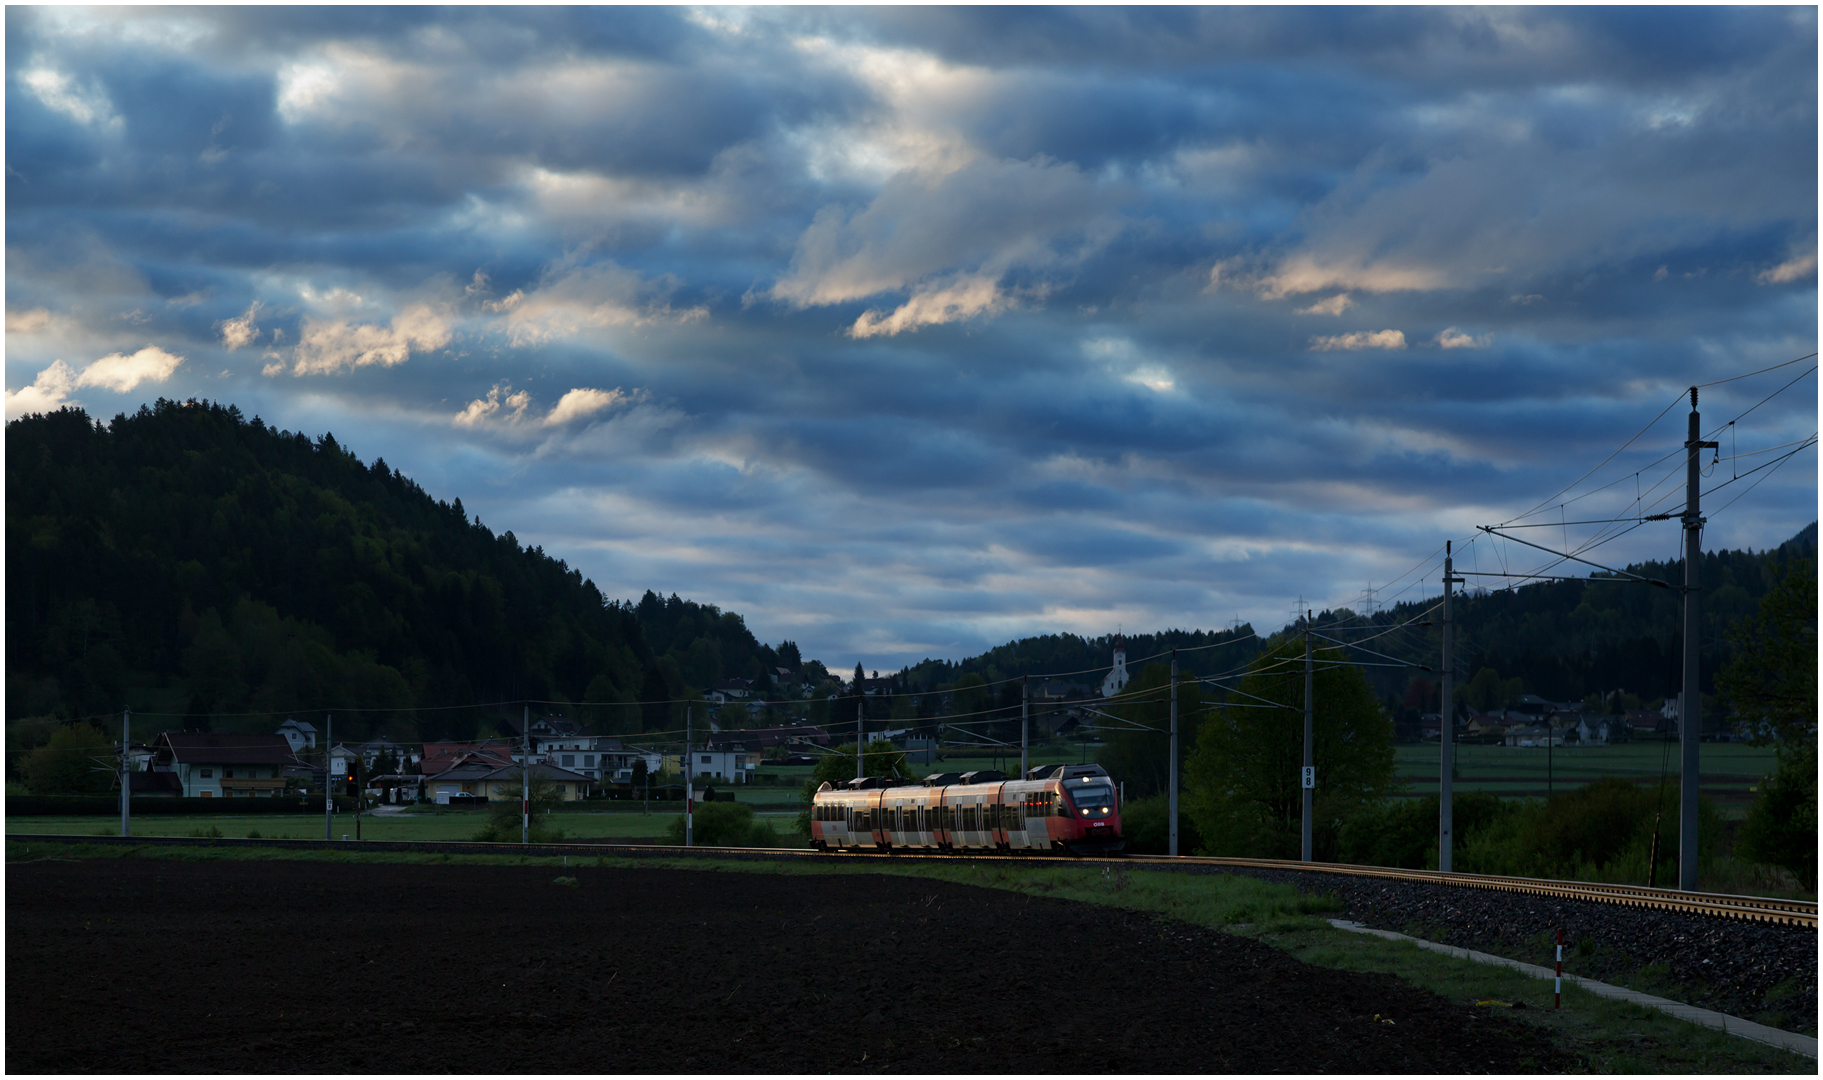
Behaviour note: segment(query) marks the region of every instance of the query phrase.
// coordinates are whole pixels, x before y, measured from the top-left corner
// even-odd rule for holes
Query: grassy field
[[[290,815],[139,816],[132,820],[132,833],[137,836],[180,837],[204,834],[215,828],[226,838],[244,838],[254,834],[270,838],[322,839],[325,834],[322,813]],[[363,840],[410,841],[461,841],[471,839],[488,820],[484,810],[445,811],[362,817],[360,833]],[[645,815],[636,810],[554,813],[555,824],[571,840],[615,839],[624,840],[664,838],[671,822],[681,815],[671,810]],[[118,835],[118,819],[102,817],[8,817],[6,827],[7,834],[76,835]],[[795,828],[796,812],[760,811],[755,815],[780,833],[782,843],[795,846],[803,841]],[[354,814],[344,813],[335,816],[331,839],[356,836]]]
[[[1648,781],[1663,775],[1675,780],[1678,774],[1679,748],[1675,743],[1637,742],[1606,747],[1556,747],[1547,754],[1546,749],[1457,744],[1455,790],[1486,791],[1509,797],[1542,797],[1549,789],[1564,791],[1608,775]],[[1774,748],[1715,742],[1701,745],[1702,790],[1727,808],[1743,808],[1762,779],[1777,763]],[[1412,797],[1436,794],[1438,787],[1438,745],[1431,744],[1395,746],[1396,769]]]
[[[631,858],[610,857],[596,860],[601,867],[666,868],[735,873],[806,874],[875,873],[928,878],[1127,908],[1252,936],[1316,965],[1340,969],[1391,973],[1456,1002],[1488,1002],[1491,1009],[1525,1004],[1515,1018],[1546,1028],[1557,1046],[1577,1056],[1583,1069],[1594,1072],[1702,1073],[1816,1073],[1816,1061],[1675,1019],[1657,1011],[1599,997],[1567,984],[1562,1011],[1550,1010],[1550,983],[1505,969],[1422,951],[1411,944],[1340,932],[1321,918],[1339,906],[1328,898],[1305,896],[1286,886],[1237,875],[1192,875],[1128,869],[1093,862],[1077,866],[1018,867],[959,862],[934,864],[889,862],[853,857],[820,857],[761,862],[669,857]],[[223,859],[317,859],[347,862],[413,862],[559,865],[559,859],[506,855],[477,856],[355,852],[295,852],[256,848],[207,847],[174,849],[23,843],[10,839],[6,846],[8,863],[46,858],[156,858],[180,862]]]

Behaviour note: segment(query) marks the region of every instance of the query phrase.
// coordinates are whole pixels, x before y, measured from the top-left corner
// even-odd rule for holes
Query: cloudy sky
[[[1438,547],[1545,504],[1528,522],[1596,520],[1680,507],[1674,451],[1686,423],[1678,392],[1811,354],[1817,337],[1817,34],[1815,9],[720,9],[7,8],[6,416],[73,402],[104,418],[159,397],[207,397],[387,460],[427,488],[579,567],[614,597],[668,591],[740,611],[764,640],[794,639],[835,668],[962,656],[1023,634],[1283,624],[1292,610],[1434,594]],[[1817,515],[1815,448],[1738,480],[1816,432],[1817,390],[1809,361],[1703,391],[1706,430],[1794,383],[1723,431],[1709,546],[1776,545]],[[1652,523],[1591,552],[1613,563],[1676,552],[1676,523]],[[1481,541],[1465,557],[1482,568],[1538,566],[1519,548]],[[1560,547],[1620,532],[1566,524],[1525,534]],[[1644,427],[1646,432],[1589,481],[1556,495]]]

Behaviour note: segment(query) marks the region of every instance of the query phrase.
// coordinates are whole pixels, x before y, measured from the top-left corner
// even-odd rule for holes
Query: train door
[[[1048,808],[1048,793],[1040,791],[1028,793],[1022,805],[1026,816],[1024,823],[1026,844],[1029,848],[1047,850],[1050,846],[1047,822]]]

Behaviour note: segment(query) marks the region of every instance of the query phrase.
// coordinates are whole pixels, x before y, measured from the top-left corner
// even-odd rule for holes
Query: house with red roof
[[[424,743],[420,764],[420,774],[427,777],[445,772],[459,764],[471,762],[489,762],[495,767],[513,764],[515,747],[503,741],[491,740],[484,742],[459,742],[449,741]]]

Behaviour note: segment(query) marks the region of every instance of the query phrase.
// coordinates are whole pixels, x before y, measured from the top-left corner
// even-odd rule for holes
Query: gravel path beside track
[[[1362,924],[1544,966],[1553,964],[1555,929],[1564,929],[1565,972],[1626,986],[1813,1037],[1817,1035],[1818,943],[1816,930],[1746,920],[1691,915],[1490,890],[1299,871],[1211,869],[1288,883],[1308,893],[1333,893],[1347,905],[1346,917]]]

